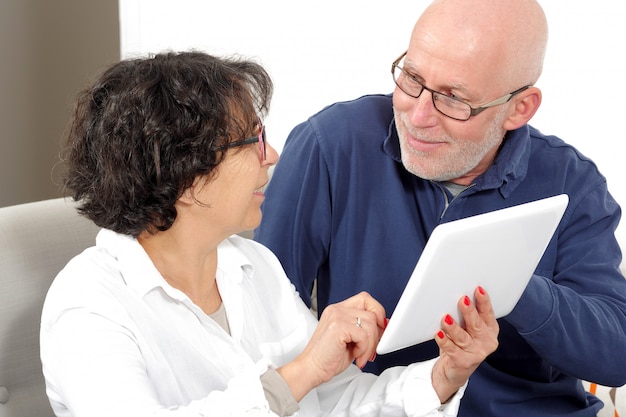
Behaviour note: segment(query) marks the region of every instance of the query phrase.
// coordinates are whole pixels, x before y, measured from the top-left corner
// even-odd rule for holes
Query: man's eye
[[[451,101],[461,102],[465,103],[465,100],[454,93],[452,92],[445,92],[447,93],[442,93],[441,96]]]
[[[462,100],[456,94],[450,91],[446,91],[441,93],[444,97],[455,100]]]
[[[408,73],[407,72],[408,79],[410,82],[416,84],[421,85],[421,84],[415,76]]]

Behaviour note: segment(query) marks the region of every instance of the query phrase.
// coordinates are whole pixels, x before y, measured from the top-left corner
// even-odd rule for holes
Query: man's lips
[[[413,136],[409,135],[408,138],[408,143],[410,147],[417,151],[422,152],[431,152],[444,145],[445,145],[445,142],[437,141],[427,141],[417,138]]]

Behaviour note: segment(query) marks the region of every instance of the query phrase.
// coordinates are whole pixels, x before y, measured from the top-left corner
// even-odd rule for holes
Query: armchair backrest
[[[94,245],[99,228],[76,212],[75,203],[69,199],[54,199],[0,208],[0,417],[54,417],[46,395],[39,353],[39,340],[40,318],[44,298],[53,279],[69,260],[86,248]]]

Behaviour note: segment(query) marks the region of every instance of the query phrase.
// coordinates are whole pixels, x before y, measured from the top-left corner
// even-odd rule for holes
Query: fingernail
[[[485,291],[483,287],[481,286],[479,286],[478,289],[480,294],[484,295],[485,293]]]
[[[389,319],[385,317],[384,324],[384,328],[386,329],[388,325],[389,321]]]
[[[374,361],[376,357],[376,353],[374,353],[370,359],[370,362],[373,362]]]
[[[437,336],[441,339],[445,338],[444,337],[444,335],[443,331],[439,331],[437,334]]]
[[[452,317],[448,314],[447,314],[444,319],[445,321],[448,325],[452,325],[453,323],[454,322]]]
[[[463,301],[466,306],[470,306],[471,302],[469,297],[467,296],[465,296]]]

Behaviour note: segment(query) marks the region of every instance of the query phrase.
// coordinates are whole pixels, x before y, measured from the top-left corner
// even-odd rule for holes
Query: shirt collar
[[[116,259],[118,263],[118,269],[122,275],[122,279],[126,285],[138,294],[142,296],[151,290],[156,287],[169,287],[150,259],[148,255],[143,248],[134,237],[117,233],[103,228],[98,234],[96,238],[96,246],[101,250],[105,251],[110,256]]]
[[[252,278],[253,268],[252,263],[248,257],[234,245],[232,240],[229,238],[221,242],[218,246],[218,270],[231,279],[236,283],[240,283],[245,278]]]
[[[187,298],[182,292],[170,286],[155,267],[145,250],[134,237],[117,233],[103,228],[98,234],[96,240],[96,246],[107,253],[118,261],[123,281],[139,295],[143,296],[155,288],[160,287],[173,298],[178,299]],[[248,257],[235,247],[229,238],[218,244],[218,272],[222,277],[226,277],[234,284],[240,284],[244,278],[251,278],[253,271],[252,264]]]

